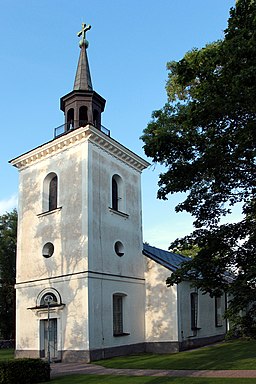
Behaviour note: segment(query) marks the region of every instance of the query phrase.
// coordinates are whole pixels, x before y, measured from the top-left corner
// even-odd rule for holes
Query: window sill
[[[197,331],[201,329],[200,327],[191,327],[192,332],[193,331]]]
[[[48,311],[48,305],[47,307],[43,306],[39,307],[35,307],[27,308],[28,310],[32,310],[36,316],[41,317],[41,316],[45,316],[49,313],[60,314],[63,309],[65,308],[65,304],[57,304],[53,305],[50,305]]]
[[[52,210],[43,212],[39,214],[37,214],[37,217],[47,216],[48,215],[58,212],[63,208],[61,207],[57,207],[57,208]]]
[[[109,206],[109,211],[112,213],[116,214],[122,217],[127,218],[129,217],[129,215],[123,212],[119,211],[116,210],[110,207]]]
[[[131,334],[129,333],[120,333],[118,334],[113,334],[114,338],[115,337],[127,336]]]
[[[42,305],[40,306],[30,307],[26,309],[35,310],[48,310],[48,305]],[[62,308],[64,308],[65,304],[61,303],[60,304],[56,303],[55,304],[51,304],[49,305],[49,309],[56,308],[64,309]]]

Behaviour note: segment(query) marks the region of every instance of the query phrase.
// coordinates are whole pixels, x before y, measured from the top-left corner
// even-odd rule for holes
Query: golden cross
[[[91,29],[91,25],[86,26],[86,24],[84,23],[82,23],[82,27],[81,32],[80,30],[77,34],[78,37],[82,36],[82,41],[85,41],[85,36],[87,31]]]

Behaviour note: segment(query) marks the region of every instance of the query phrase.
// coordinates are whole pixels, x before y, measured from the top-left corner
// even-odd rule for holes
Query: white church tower
[[[88,361],[125,353],[143,351],[145,335],[145,298],[144,259],[142,255],[141,173],[148,163],[111,137],[109,131],[101,126],[101,114],[104,110],[105,100],[93,90],[86,50],[88,46],[85,34],[91,27],[83,24],[81,32],[80,54],[73,91],[61,98],[61,109],[65,115],[65,125],[55,130],[54,139],[12,160],[11,164],[19,169],[19,207],[16,292],[16,357],[39,357],[65,361]]]

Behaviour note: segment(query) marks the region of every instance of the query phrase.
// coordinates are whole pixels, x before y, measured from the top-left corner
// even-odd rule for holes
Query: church
[[[165,280],[187,258],[143,243],[142,230],[141,172],[149,166],[148,162],[111,137],[110,131],[102,125],[101,119],[105,106],[105,99],[93,89],[88,62],[86,32],[90,29],[90,25],[83,24],[80,33],[80,53],[73,90],[60,99],[60,107],[64,114],[65,124],[55,129],[53,139],[9,161],[19,172],[19,194],[16,289],[16,357],[47,358],[51,361],[91,361],[121,355],[144,352],[165,353],[176,352],[223,339],[227,329],[226,321],[223,317],[226,304],[225,296],[213,299],[191,287],[189,281],[170,288],[166,287]]]

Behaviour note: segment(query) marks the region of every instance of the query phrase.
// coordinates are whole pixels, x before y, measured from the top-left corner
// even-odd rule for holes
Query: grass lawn
[[[164,369],[162,370],[175,369],[209,370],[230,370],[235,369],[239,370],[248,369],[256,369],[256,341],[242,341],[238,341],[226,342],[203,348],[198,349],[191,351],[182,352],[174,354],[167,354],[161,355],[145,354],[114,358],[95,362],[97,364],[111,368],[125,368],[148,369]]]
[[[0,361],[5,360],[9,360],[14,358],[14,350],[12,349],[0,349]]]
[[[167,369],[256,369],[256,341],[233,341],[191,351],[183,352],[177,354],[161,355],[144,354],[136,356],[132,356],[122,357],[99,361],[95,363],[108,367],[115,368]],[[256,384],[256,379],[214,378],[195,378],[155,377],[137,377],[100,375],[85,375],[77,374],[59,377],[52,379],[48,384],[122,384],[203,384]],[[14,355],[14,350],[0,350],[0,360],[12,359]]]
[[[47,383],[54,384],[118,384],[255,384],[255,379],[236,379],[230,378],[226,379],[218,378],[178,378],[156,377],[138,377],[99,375],[69,375],[71,376],[60,377],[54,379]]]

